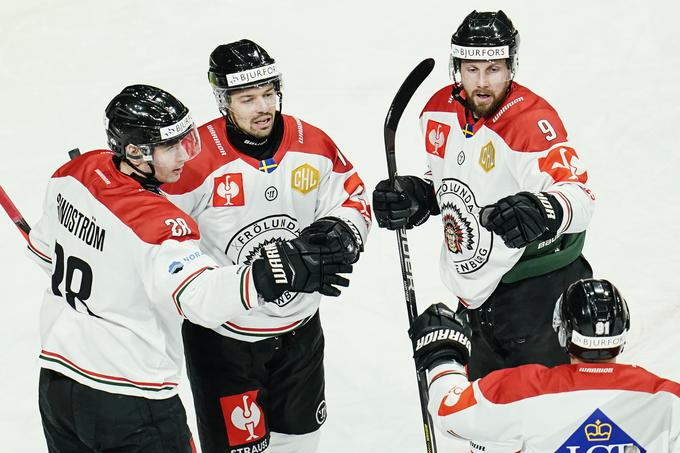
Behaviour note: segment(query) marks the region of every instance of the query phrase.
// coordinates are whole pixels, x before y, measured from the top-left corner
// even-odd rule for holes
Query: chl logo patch
[[[577,429],[555,453],[645,453],[646,450],[636,442],[610,419],[599,409],[596,409]]]
[[[485,145],[483,146],[480,153],[479,164],[487,173],[495,167],[495,149],[491,140]]]
[[[291,187],[303,194],[307,194],[319,186],[319,170],[308,164],[304,164],[294,169],[291,175]]]
[[[553,178],[555,182],[573,182],[586,183],[588,178],[587,171],[584,170],[576,152],[572,147],[561,146],[551,150],[546,156],[538,159],[538,163],[540,170],[548,174]]]
[[[471,189],[463,182],[454,178],[445,178],[438,189],[437,194],[441,208],[442,221],[444,225],[445,243],[449,252],[447,259],[452,261],[458,274],[467,274],[477,271],[488,262],[493,243],[492,233],[481,226],[478,217],[480,207],[476,202],[475,196]]]
[[[446,148],[447,141],[451,127],[448,125],[432,120],[428,120],[427,124],[425,137],[426,139],[426,152],[442,158],[444,157]]]
[[[241,173],[231,173],[214,178],[214,185],[212,205],[218,207],[243,206],[245,201],[243,186],[243,179]]]
[[[259,452],[264,451],[269,442],[269,433],[266,427],[264,413],[256,401],[259,390],[253,390],[240,394],[220,397],[220,403],[227,431],[229,446],[234,447],[249,444],[249,452]],[[243,448],[231,448],[229,451],[234,453],[243,451]]]

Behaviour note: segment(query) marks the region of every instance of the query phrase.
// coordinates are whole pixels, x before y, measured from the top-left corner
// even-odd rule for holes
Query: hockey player
[[[193,220],[166,199],[159,189],[161,183],[178,181],[186,162],[200,152],[200,141],[187,107],[167,92],[144,84],[127,87],[110,102],[105,112],[106,132],[111,150],[91,151],[57,169],[48,185],[43,216],[29,234],[29,253],[52,276],[41,311],[41,335],[39,405],[49,452],[60,453],[103,451],[158,453],[195,451],[177,389],[183,362],[180,324],[184,318],[209,328],[256,309],[263,301],[257,298],[250,265],[217,268],[217,263],[199,250],[199,229]],[[317,263],[325,259],[320,252],[303,256],[290,249],[286,259]],[[306,246],[303,240],[297,242],[298,250]],[[309,252],[320,248],[309,245]],[[259,272],[274,272],[269,267]]]
[[[212,329],[186,322],[183,331],[188,373],[196,408],[201,447],[205,453],[259,451],[269,444],[268,452],[316,452],[321,426],[326,418],[323,363],[324,339],[318,313],[321,295],[338,296],[337,289],[324,286],[319,291],[291,287],[284,280],[272,280],[264,270],[276,269],[277,254],[285,251],[288,242],[297,237],[347,253],[347,266],[358,260],[372,220],[363,182],[350,162],[323,131],[295,117],[281,114],[282,82],[276,63],[262,47],[248,39],[217,46],[210,56],[208,77],[222,115],[199,128],[204,151],[186,167],[181,182],[163,187],[175,203],[196,219],[201,230],[202,248],[220,264],[242,266],[252,263],[254,284],[259,298],[272,302]],[[307,271],[296,268],[292,278]]]
[[[551,368],[536,364],[496,371],[470,384],[465,375],[465,366],[470,356],[469,331],[444,304],[433,305],[417,318],[409,334],[416,345],[415,360],[419,369],[429,370],[429,411],[439,428],[454,437],[496,443],[484,445],[484,450],[473,445],[473,451],[492,453],[499,451],[586,453],[610,452],[615,453],[649,452],[658,453],[680,453],[680,384],[658,377],[639,367],[616,363],[616,358],[624,348],[630,324],[628,306],[616,287],[606,280],[584,279],[571,284],[554,305],[554,327],[559,344],[569,355],[571,363]],[[471,357],[477,354],[473,344]]]
[[[429,169],[424,180],[415,176],[398,176],[393,188],[388,180],[379,182],[373,194],[374,211],[380,227],[391,229],[421,225],[431,215],[441,215],[444,237],[440,259],[442,280],[458,299],[460,310],[466,312],[472,328],[472,341],[476,352],[467,369],[472,380],[495,370],[528,363],[540,363],[548,366],[566,363],[568,358],[555,339],[550,328],[553,302],[570,283],[593,274],[581,252],[594,204],[594,197],[586,185],[588,175],[567,137],[566,131],[556,111],[543,99],[514,81],[518,63],[519,34],[503,11],[481,13],[474,11],[466,17],[452,37],[451,73],[454,83],[436,92],[426,105],[420,117]]]

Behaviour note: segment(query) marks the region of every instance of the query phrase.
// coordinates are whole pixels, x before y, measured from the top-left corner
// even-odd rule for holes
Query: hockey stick
[[[30,232],[31,228],[27,222],[13,203],[7,194],[0,185],[0,203],[7,214],[20,231],[24,237],[27,242],[28,240],[28,236]]]
[[[68,152],[69,158],[72,160],[81,155],[79,148],[75,148],[69,151]]]
[[[395,141],[397,125],[408,103],[417,89],[432,71],[435,63],[431,57],[420,62],[406,78],[399,89],[389,109],[385,119],[384,132],[385,149],[390,182],[394,184],[397,173],[395,150]],[[405,227],[396,231],[397,235],[400,260],[409,325],[411,326],[418,314],[408,246]],[[437,453],[433,429],[433,424],[427,409],[428,399],[427,377],[425,371],[418,371],[417,378],[427,453]]]

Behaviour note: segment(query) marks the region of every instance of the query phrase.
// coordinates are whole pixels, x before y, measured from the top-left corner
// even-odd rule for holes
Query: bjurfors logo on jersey
[[[548,174],[557,182],[573,182],[586,183],[588,178],[587,171],[584,170],[576,152],[572,147],[561,146],[551,150],[546,156],[538,159],[538,163],[540,170]]]
[[[242,85],[277,76],[278,74],[275,64],[269,65],[240,72],[228,74],[226,75],[227,85],[231,87]]]
[[[230,447],[241,446],[245,444],[250,444],[247,451],[243,448],[232,448],[228,451],[232,453],[240,453],[244,451],[255,452],[259,452],[264,451],[269,442],[269,435],[262,410],[256,401],[259,390],[253,390],[240,394],[220,397],[220,403],[227,431],[228,442]]]
[[[426,152],[439,157],[444,158],[447,141],[451,127],[448,125],[432,120],[428,120],[426,129],[425,140]]]
[[[255,257],[259,257],[261,253],[261,248],[267,245],[282,241],[287,241],[298,237],[300,230],[299,222],[294,218],[284,214],[278,214],[265,217],[250,223],[234,234],[228,243],[224,252],[232,262],[240,264],[251,264]],[[285,306],[298,297],[298,293],[286,292],[273,302],[280,306]]]
[[[448,257],[454,264],[457,274],[467,274],[477,271],[487,263],[493,244],[492,234],[480,225],[478,215],[480,208],[477,204],[474,193],[466,184],[459,180],[452,178],[443,179],[437,193],[444,227],[445,241],[449,253]]]
[[[596,409],[576,430],[567,440],[555,453],[644,453],[647,451],[636,442],[610,419],[600,410],[600,409]]]
[[[455,58],[477,60],[488,60],[509,58],[509,46],[487,47],[465,47],[453,44],[451,45],[451,56]]]
[[[244,195],[242,173],[230,173],[214,178],[214,186],[212,203],[213,207],[219,207],[244,206]]]

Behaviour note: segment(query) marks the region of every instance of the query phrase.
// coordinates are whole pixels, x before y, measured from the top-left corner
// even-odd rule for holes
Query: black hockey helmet
[[[507,59],[508,66],[514,77],[518,64],[518,50],[520,41],[519,34],[506,14],[501,10],[494,12],[478,12],[474,9],[463,21],[451,38],[451,49],[450,68],[452,76],[455,80],[454,74],[460,70],[460,60],[488,60]]]
[[[565,348],[568,353],[586,362],[594,362],[612,359],[622,352],[626,341],[626,335],[630,327],[630,317],[627,304],[616,287],[607,280],[593,279],[584,279],[571,284],[564,292],[556,303],[553,319],[553,327],[558,334],[561,347]]]
[[[153,146],[173,143],[182,141],[185,145],[185,150],[191,159],[200,151],[200,145],[193,120],[187,107],[171,94],[161,89],[148,85],[129,85],[112,99],[106,108],[104,120],[109,147],[117,156],[124,160],[136,160],[153,161]],[[131,156],[127,150],[127,145],[133,145],[141,150],[141,155]],[[191,135],[191,142],[187,144],[183,140]]]
[[[272,82],[279,97],[279,109],[281,102],[281,73],[277,70],[275,60],[259,45],[249,39],[243,39],[232,43],[220,45],[214,49],[210,56],[209,63],[208,79],[213,89],[220,110],[224,112],[228,108],[229,92],[246,88],[258,87]]]

